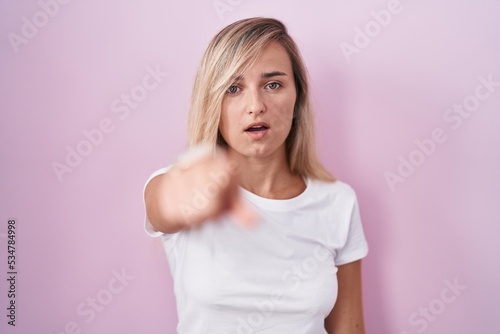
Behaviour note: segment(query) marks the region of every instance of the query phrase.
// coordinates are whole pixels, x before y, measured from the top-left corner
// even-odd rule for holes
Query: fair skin
[[[254,63],[243,73],[237,73],[223,100],[219,131],[228,145],[227,152],[219,152],[215,156],[201,158],[186,168],[173,167],[166,173],[155,177],[148,184],[145,191],[146,210],[149,220],[156,230],[166,233],[174,233],[186,228],[201,224],[226,212],[233,216],[240,224],[247,227],[252,225],[256,219],[255,213],[250,209],[239,195],[238,185],[262,197],[273,199],[286,199],[295,197],[304,191],[306,186],[302,177],[291,173],[286,160],[285,141],[290,131],[296,97],[296,90],[291,61],[285,49],[278,42],[271,42],[261,53]],[[325,327],[329,333],[364,334],[361,293],[361,269],[360,260],[352,263],[340,266],[337,275],[339,287],[338,299],[334,308],[325,321]],[[227,177],[227,182],[220,183],[206,204],[201,208],[197,207],[188,214],[180,209],[182,204],[193,203],[196,189],[202,189],[208,183],[213,181],[213,173],[221,173]],[[230,166],[237,166],[236,170]]]
[[[262,197],[278,199],[283,199],[295,197],[305,189],[305,183],[301,177],[290,172],[286,159],[285,146],[285,141],[292,125],[293,111],[296,99],[296,92],[291,61],[286,51],[280,44],[275,42],[266,47],[253,65],[243,74],[238,74],[227,92],[222,104],[220,131],[228,146],[228,150],[240,167],[240,186]],[[265,122],[267,129],[263,131],[250,132],[246,130],[251,124]]]

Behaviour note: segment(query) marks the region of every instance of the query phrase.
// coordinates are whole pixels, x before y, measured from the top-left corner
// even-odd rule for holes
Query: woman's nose
[[[250,114],[259,114],[265,112],[265,104],[263,100],[260,92],[255,90],[247,90],[247,112]]]

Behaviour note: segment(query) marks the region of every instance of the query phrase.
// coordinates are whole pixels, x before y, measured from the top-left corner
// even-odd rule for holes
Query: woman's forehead
[[[292,66],[289,54],[285,48],[278,42],[272,42],[265,46],[256,58],[232,75],[233,80],[241,80],[249,75],[267,78],[279,75],[282,76],[290,76],[292,73]]]

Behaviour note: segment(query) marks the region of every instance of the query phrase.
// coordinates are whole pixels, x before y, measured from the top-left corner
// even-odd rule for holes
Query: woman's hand
[[[165,173],[154,177],[148,184],[145,191],[146,212],[151,223],[156,230],[166,233],[174,233],[183,229],[201,224],[212,218],[216,218],[227,212],[233,216],[238,223],[245,227],[251,226],[256,219],[255,213],[244,201],[239,193],[238,182],[238,167],[235,161],[231,159],[227,152],[219,151],[214,155],[210,154],[204,154],[194,157],[182,158]]]

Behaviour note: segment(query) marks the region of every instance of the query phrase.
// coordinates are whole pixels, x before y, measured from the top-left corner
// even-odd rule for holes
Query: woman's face
[[[277,42],[273,42],[264,48],[261,54],[247,71],[242,74],[236,74],[233,82],[226,92],[222,104],[222,110],[219,130],[224,139],[231,149],[242,155],[249,157],[269,157],[274,154],[283,154],[285,150],[285,141],[290,131],[296,98],[296,90],[291,61],[284,47]]]

